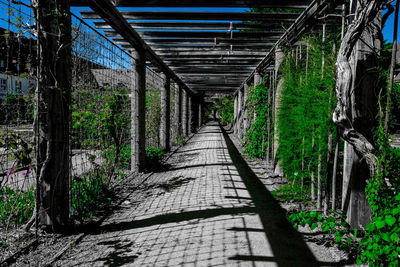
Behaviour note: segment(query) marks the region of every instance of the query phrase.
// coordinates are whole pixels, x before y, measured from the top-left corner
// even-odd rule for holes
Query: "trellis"
[[[56,140],[61,143],[65,141],[65,148],[71,144],[71,152],[65,164],[74,176],[79,176],[105,163],[111,154],[101,154],[100,150],[117,148],[116,139],[127,148],[130,144],[130,171],[142,171],[145,164],[145,146],[159,147],[167,151],[176,139],[191,134],[194,129],[202,124],[206,103],[210,98],[225,95],[235,95],[234,132],[239,138],[243,138],[252,116],[245,107],[249,86],[259,84],[264,76],[268,76],[270,81],[269,104],[273,107],[268,131],[275,129],[279,97],[278,73],[283,54],[281,47],[295,45],[301,36],[312,28],[325,29],[326,25],[342,26],[346,20],[347,1],[330,1],[326,0],[300,1],[284,0],[278,1],[242,0],[228,1],[219,0],[211,1],[169,1],[87,0],[72,1],[72,6],[89,6],[94,11],[85,11],[80,13],[84,20],[94,20],[95,30],[82,20],[73,16],[72,37],[74,42],[72,59],[73,71],[71,79],[72,101],[68,102],[70,91],[66,90],[63,104],[72,109],[78,107],[79,112],[95,113],[103,101],[84,103],[85,97],[120,101],[119,112],[130,118],[125,126],[118,128],[118,139],[114,136],[104,138],[93,133],[88,136],[87,128],[74,124],[72,112],[72,128],[67,127],[65,140]],[[119,7],[242,7],[273,8],[272,12],[210,12],[120,11]],[[155,123],[159,122],[160,129],[146,136],[146,89],[159,90],[159,114]],[[38,167],[47,167],[42,145],[39,133],[47,129],[44,117],[38,116],[40,130],[36,128],[36,151],[32,151]],[[268,132],[267,158],[276,161],[277,137]],[[69,1],[61,1],[57,4],[69,10]],[[68,115],[67,110],[55,109],[62,115]],[[2,164],[9,168],[9,160],[2,159]],[[55,181],[50,181],[50,187],[58,186]],[[100,39],[91,43],[91,35]],[[37,39],[45,38],[39,30]],[[44,84],[48,90],[55,85]],[[92,136],[91,142],[81,142]],[[34,19],[32,14],[27,14],[30,20]],[[38,1],[37,9],[43,9]],[[50,167],[56,173],[55,165]],[[68,76],[62,81],[69,82]],[[104,32],[104,37],[97,30]],[[114,161],[112,171],[116,168]],[[69,173],[62,176],[71,177]]]

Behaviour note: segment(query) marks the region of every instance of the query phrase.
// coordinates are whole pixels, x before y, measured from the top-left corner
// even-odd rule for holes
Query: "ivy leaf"
[[[392,241],[398,243],[399,241],[399,235],[397,233],[393,233],[390,238],[391,238]]]
[[[390,215],[386,215],[385,218],[386,225],[387,223],[390,227],[394,225],[396,221],[396,217],[395,219],[394,217]]]
[[[319,225],[316,223],[312,223],[311,227],[309,228],[312,230],[313,230]]]
[[[382,239],[386,241],[387,242],[389,242],[390,238],[390,236],[388,232],[387,232],[383,234],[382,235]]]
[[[376,224],[377,229],[382,229],[385,225],[385,221],[381,220],[382,221],[378,221],[374,224]]]

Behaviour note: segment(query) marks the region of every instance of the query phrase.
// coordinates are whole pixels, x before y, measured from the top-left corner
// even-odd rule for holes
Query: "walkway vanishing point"
[[[299,233],[287,221],[283,210],[244,160],[226,132],[216,122],[207,124],[170,158],[169,162],[173,162],[168,170],[154,174],[142,185],[142,189],[132,193],[122,206],[92,234],[87,236],[57,262],[55,266],[331,266],[335,263],[318,262]]]

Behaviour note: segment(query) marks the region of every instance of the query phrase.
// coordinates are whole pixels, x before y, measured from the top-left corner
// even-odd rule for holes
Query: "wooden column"
[[[280,48],[276,48],[275,53],[275,71],[274,75],[277,82],[276,89],[274,95],[274,111],[273,109],[274,115],[274,145],[273,158],[275,166],[274,173],[278,175],[283,175],[283,171],[281,170],[279,162],[277,162],[277,154],[279,143],[278,119],[278,115],[280,107],[281,97],[283,89],[284,81],[284,79],[282,78],[278,80],[278,77],[279,69],[282,63],[284,58],[284,54],[282,50]]]
[[[237,93],[234,97],[234,120],[233,124],[234,134],[237,135],[237,125],[238,109],[238,95]]]
[[[247,104],[248,97],[249,85],[246,83],[245,82],[243,89],[243,109],[244,113],[243,120],[243,132],[242,134],[243,138],[244,138],[250,125],[249,120],[249,116],[247,107],[246,102]]]
[[[262,77],[260,73],[259,72],[255,72],[254,77],[254,86],[256,86],[262,83]],[[257,114],[254,110],[253,119],[254,120],[258,119],[257,118]]]
[[[164,151],[169,151],[170,149],[170,78],[164,74],[161,74],[162,79],[163,83],[161,87],[161,115],[160,136],[160,140],[161,146]]]
[[[186,91],[184,90],[183,89],[182,96],[182,126],[183,136],[187,136],[188,134],[188,95]]]
[[[255,72],[254,77],[254,86],[258,85],[262,83],[262,77],[260,73],[259,72]]]
[[[202,105],[199,101],[198,108],[198,127],[199,129],[202,125],[203,124],[202,119],[203,114],[202,113]]]
[[[189,134],[193,133],[193,109],[192,105],[193,105],[192,97],[190,95],[188,98],[188,134],[191,135]]]
[[[35,112],[35,139],[37,167],[36,172],[38,185],[36,194],[36,206],[37,212],[35,218],[38,224],[56,232],[65,229],[70,222],[69,217],[70,203],[69,199],[70,191],[70,133],[72,76],[71,67],[72,63],[71,48],[71,25],[70,6],[68,0],[39,0],[32,3],[34,9],[37,15],[35,22],[38,30],[38,51],[37,86],[35,94],[36,101]],[[66,16],[48,16],[55,10],[60,14],[69,14]],[[64,27],[53,27],[63,23]]]
[[[238,113],[237,130],[237,136],[241,141],[241,135],[243,127],[242,123],[243,115],[243,88],[240,88],[238,92]]]
[[[174,120],[175,120],[174,123],[175,132],[174,141],[176,141],[176,139],[182,136],[182,90],[180,86],[176,84],[175,89],[175,108],[174,113],[175,111]]]
[[[132,171],[137,172],[143,171],[145,163],[145,102],[146,94],[145,96],[146,84],[146,63],[145,65],[146,60],[144,51],[139,51],[137,50],[131,53],[134,59],[133,74],[135,76],[133,90],[131,94],[131,110],[132,114],[131,133],[132,137],[131,142],[131,152],[132,150],[131,167]]]

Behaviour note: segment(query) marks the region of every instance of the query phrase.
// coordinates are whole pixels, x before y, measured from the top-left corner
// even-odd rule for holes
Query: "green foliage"
[[[248,96],[248,100],[246,104],[248,111],[250,119],[256,113],[256,119],[251,121],[251,125],[249,129],[246,134],[244,141],[245,148],[245,152],[251,157],[256,158],[264,158],[264,157],[268,143],[268,139],[266,138],[267,130],[268,117],[272,118],[271,117],[272,111],[272,105],[268,105],[268,87],[265,85],[269,82],[266,77],[263,82],[257,86],[253,86],[249,88]],[[272,119],[269,124],[272,125]],[[272,137],[272,130],[271,135]]]
[[[3,112],[0,112],[0,122],[3,124],[28,123],[33,123],[34,108],[34,104],[33,95],[29,94],[25,95],[13,94],[7,94],[4,98],[0,98],[0,108]]]
[[[176,145],[181,146],[183,146],[185,143],[185,139],[183,137],[179,136],[180,137],[177,137],[175,141]]]
[[[4,188],[0,190],[0,223],[3,224],[7,223],[9,217],[10,219],[9,223],[20,224],[25,222],[30,219],[33,213],[35,203],[34,196],[34,191],[33,186],[28,192],[14,190],[10,188]]]
[[[336,132],[332,119],[333,108],[335,104],[334,97],[334,87],[335,83],[334,72],[334,67],[336,56],[332,51],[333,49],[334,41],[329,41],[323,47],[320,36],[315,36],[304,39],[309,46],[308,53],[308,65],[305,59],[306,47],[302,47],[303,54],[302,56],[303,60],[296,60],[296,54],[293,49],[285,52],[286,56],[281,67],[280,78],[284,79],[283,89],[278,117],[279,145],[278,157],[282,160],[281,166],[286,176],[297,185],[297,178],[304,177],[306,183],[310,181],[311,172],[316,172],[318,163],[318,155],[321,154],[323,159],[327,158],[328,148],[328,133],[331,132],[334,136]],[[325,159],[322,163],[322,173],[327,173],[327,163]],[[322,54],[324,50],[325,56],[325,63],[323,73],[322,72]],[[326,40],[335,40],[333,35]],[[302,171],[302,162],[304,162],[304,168]]]
[[[215,111],[215,112],[220,114],[221,124],[226,125],[233,123],[234,117],[234,100],[232,96],[228,97],[220,98],[217,99],[213,99],[213,105],[211,109]]]
[[[387,208],[379,211],[379,215],[372,218],[372,222],[367,225],[365,231],[365,235],[362,239],[358,248],[359,256],[357,259],[357,264],[367,263],[373,266],[399,266],[400,244],[400,193],[394,197],[394,200],[390,200],[392,208]]]
[[[157,148],[150,147],[146,147],[146,168],[150,170],[153,170],[159,167],[161,167],[161,162],[162,158],[164,155],[165,154],[161,149]]]
[[[333,234],[335,238],[334,242],[338,243],[341,248],[348,250],[353,247],[356,242],[357,235],[357,231],[356,229],[352,238],[350,235],[350,227],[345,220],[346,219],[343,214],[339,214],[333,213],[329,216],[325,216],[317,211],[311,211],[309,212],[304,211],[300,212],[292,212],[287,214],[288,221],[292,223],[293,227],[297,230],[299,225],[303,227],[309,226],[311,230],[318,228],[323,232],[327,234]]]
[[[71,202],[73,210],[73,216],[81,222],[83,222],[88,219],[92,219],[95,211],[98,209],[101,204],[109,202],[112,200],[112,196],[110,192],[108,187],[108,183],[104,182],[108,180],[107,174],[107,170],[105,169],[96,168],[95,170],[92,170],[85,175],[78,177],[74,177],[72,182],[71,197]]]
[[[389,143],[389,136],[385,133],[383,125],[383,115],[381,111],[378,117],[379,124],[375,132],[375,140],[376,146],[380,148],[376,154],[378,161],[378,169],[375,178],[370,180],[366,188],[366,195],[373,212],[372,221],[365,227],[365,235],[361,240],[358,249],[358,253],[357,264],[367,263],[373,266],[399,266],[400,244],[400,193],[398,193],[400,189],[400,149],[391,147]]]
[[[161,99],[160,90],[149,89],[151,90],[146,90],[146,146],[159,147],[160,145],[160,137],[159,139],[161,120]]]
[[[289,201],[293,200],[301,202],[307,202],[309,201],[305,193],[301,188],[288,184],[288,185],[281,186],[278,190],[272,191],[271,192],[273,196],[277,199],[284,201]]]

